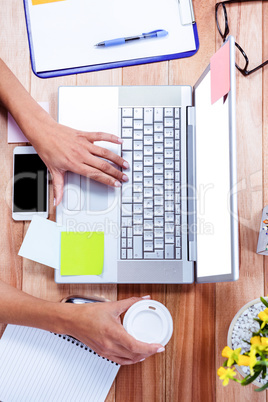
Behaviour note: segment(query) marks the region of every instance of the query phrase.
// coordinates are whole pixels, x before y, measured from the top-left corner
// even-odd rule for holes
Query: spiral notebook
[[[5,402],[27,402],[31,401],[38,402],[74,402],[78,401],[97,402],[104,401],[112,385],[120,366],[115,363],[101,357],[85,345],[68,336],[59,335],[38,329],[13,325],[8,325],[0,341],[0,401]]]

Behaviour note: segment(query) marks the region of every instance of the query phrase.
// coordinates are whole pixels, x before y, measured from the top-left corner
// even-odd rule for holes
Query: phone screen
[[[14,154],[14,180],[13,203],[13,212],[43,212],[47,211],[47,167],[37,154]]]

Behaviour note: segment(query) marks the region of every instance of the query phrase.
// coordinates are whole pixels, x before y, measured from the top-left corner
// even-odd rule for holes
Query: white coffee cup
[[[169,310],[160,302],[153,300],[141,300],[130,307],[126,313],[123,321],[123,325],[127,332],[137,340],[148,343],[158,343],[164,346],[167,344],[171,337],[173,332],[173,321]]]

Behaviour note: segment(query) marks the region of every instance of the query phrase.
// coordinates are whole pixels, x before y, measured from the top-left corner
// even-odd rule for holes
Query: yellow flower
[[[254,367],[257,362],[256,354],[258,350],[259,346],[257,345],[252,345],[250,349],[249,355],[250,361],[249,368],[250,366],[250,374],[253,375],[254,373],[253,367]]]
[[[264,337],[261,337],[261,345],[264,346],[268,346],[268,338]]]
[[[236,350],[232,350],[229,346],[226,346],[222,351],[222,356],[228,358],[227,365],[227,366],[231,367],[233,363],[238,361],[238,357],[241,351],[241,348],[237,348]]]
[[[240,366],[250,366],[251,360],[249,356],[239,355],[238,357],[237,364]]]
[[[261,339],[260,336],[255,336],[253,337],[252,337],[250,341],[252,345],[259,345],[260,347],[261,343]]]
[[[261,311],[258,315],[259,319],[262,321],[264,322],[261,325],[261,330],[268,322],[268,308],[267,308],[263,311]]]
[[[224,367],[220,367],[217,372],[218,375],[221,380],[223,380],[223,386],[229,385],[228,384],[230,379],[234,379],[234,376],[236,376],[236,373],[234,372],[235,368],[229,368],[225,369]]]
[[[265,337],[255,336],[253,337],[252,337],[250,341],[252,346],[256,347],[260,352],[267,351],[268,347],[268,338]]]

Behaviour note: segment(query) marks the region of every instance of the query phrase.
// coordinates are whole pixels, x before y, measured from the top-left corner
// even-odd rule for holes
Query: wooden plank
[[[263,206],[268,205],[268,142],[268,100],[267,96],[268,92],[268,66],[263,67],[262,76],[263,81],[262,86],[262,107],[263,129],[263,133],[262,137],[263,145],[262,147],[263,165],[262,173],[263,177]],[[267,45],[268,27],[266,22],[268,13],[268,6],[267,2],[263,2],[263,8],[262,12],[263,18],[262,50],[263,56],[263,61],[268,60],[268,49]],[[268,277],[267,273],[268,265],[267,257],[264,257],[265,287],[264,295],[267,295],[268,291],[267,281]]]
[[[268,205],[268,145],[268,96],[267,98],[268,90],[268,66],[265,66],[262,70],[262,130],[262,150],[263,164],[262,168],[263,186],[263,206]],[[263,1],[262,8],[262,29],[263,27],[262,36],[262,61],[268,60],[268,49],[267,45],[268,29],[267,23],[268,7],[268,3]],[[268,291],[268,284],[267,286],[268,274],[267,275],[268,264],[267,257],[264,257],[264,282],[265,286],[264,295],[267,295]],[[268,394],[266,391],[266,401],[268,401]]]
[[[216,299],[215,284],[205,284],[201,285],[197,285],[195,295],[195,309],[194,348],[192,368],[194,375],[192,376],[193,386],[193,400],[215,401],[215,348],[214,343],[217,336],[215,332],[215,309]]]
[[[173,344],[167,359],[167,366],[173,368],[166,371],[166,400],[171,401],[183,400],[188,402],[204,400],[208,401],[215,401],[215,354],[214,350],[215,322],[207,317],[215,317],[215,285],[211,284],[201,285],[167,286],[167,305],[174,318],[174,331]],[[209,63],[211,57],[215,51],[215,30],[214,1],[204,2],[193,2],[200,43],[200,47],[197,54],[187,59],[174,60],[169,62],[169,85],[189,85],[193,86]]]
[[[256,255],[256,249],[262,203],[262,109],[261,101],[262,97],[262,73],[258,72],[246,78],[237,72],[237,154],[238,176],[238,197],[240,248],[240,278],[238,282],[217,284],[216,289],[216,337],[215,341],[216,353],[216,369],[222,364],[221,350],[226,344],[227,332],[231,321],[236,312],[247,302],[262,295],[264,288],[263,257]],[[262,6],[260,2],[250,2],[228,7],[228,17],[230,24],[230,33],[234,35],[236,40],[248,54],[251,66],[256,65],[262,60]],[[226,388],[222,386],[220,380],[216,380],[216,392],[217,400],[239,400],[262,401],[266,400],[265,393],[259,394],[253,391],[254,386],[241,387],[237,384],[233,383]]]
[[[128,67],[123,68],[123,85],[168,85],[168,62],[160,62],[158,63],[154,63]]]
[[[0,221],[2,233],[0,245],[1,259],[0,279],[5,281],[15,287],[21,288],[22,276],[22,259],[17,254],[22,241],[23,229],[23,222],[16,222],[12,220],[12,191],[13,153],[14,145],[7,144],[7,112],[2,107],[0,110],[0,129],[1,135],[0,139],[1,159],[1,167],[0,186],[1,190],[0,205],[1,210]],[[0,33],[1,51],[0,56],[9,67],[16,75],[27,89],[29,88],[29,72],[28,45],[26,39],[26,30],[23,16],[23,2],[17,3],[16,0],[1,3],[0,24],[1,28]],[[4,326],[0,324],[0,334]]]
[[[77,85],[81,86],[86,85],[90,85],[95,86],[99,85],[103,86],[108,85],[106,86],[113,85],[122,85],[122,70],[121,68],[117,68],[115,69],[105,70],[101,71],[84,74],[81,74],[77,75]]]
[[[116,379],[116,402],[123,402],[128,401],[131,394],[131,401],[136,402],[143,401],[165,401],[165,352],[153,356],[140,363],[134,365],[121,367],[118,375]],[[151,298],[165,304],[165,285],[120,285],[118,288],[118,299],[123,299],[134,296],[139,296],[151,295]]]
[[[195,306],[195,284],[191,285],[167,285],[166,306],[172,315],[174,328],[173,335],[166,349],[166,372],[165,376],[166,386],[166,396],[165,400],[170,401],[182,401],[189,402],[193,401],[193,372],[194,350]]]
[[[192,57],[184,59],[173,60],[169,62],[169,85],[194,85],[202,73],[208,65],[211,57],[215,51],[215,22],[214,1],[210,0],[205,2],[201,2],[197,0],[193,0],[193,5],[197,26],[200,44],[198,52]]]

